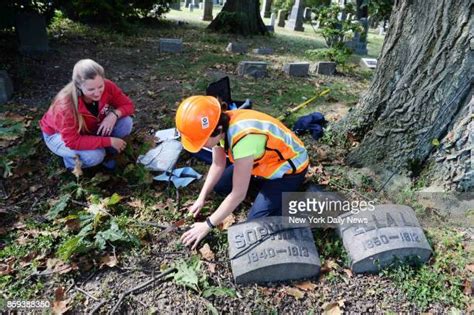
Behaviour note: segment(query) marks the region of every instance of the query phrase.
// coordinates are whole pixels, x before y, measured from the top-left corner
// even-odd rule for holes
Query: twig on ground
[[[353,189],[349,189],[338,185],[333,183],[330,184],[334,186],[337,188],[348,192],[352,192],[357,194],[358,195],[368,201],[375,199],[373,198],[369,198],[366,196],[358,192],[357,190]]]
[[[83,202],[82,202],[75,200],[70,201],[74,204],[79,205],[84,207],[88,207],[89,205]]]
[[[82,293],[92,299],[96,301],[99,301],[99,299],[91,295],[91,294],[77,286],[75,286],[74,289]]]
[[[138,221],[138,220],[133,224],[136,224],[142,226],[150,226],[159,228],[163,228],[164,229],[168,227],[168,225],[161,224],[159,223],[144,221]]]
[[[131,295],[131,298],[140,304],[144,307],[148,309],[149,307],[150,309],[149,305],[146,304],[137,297],[135,295]]]
[[[104,300],[103,300],[88,314],[92,315],[96,312],[108,301]]]
[[[169,269],[159,274],[158,276],[151,279],[121,294],[118,301],[113,308],[109,313],[110,314],[115,314],[117,309],[121,304],[124,298],[128,295],[147,286],[155,281],[160,279],[169,274],[175,271],[175,268],[169,268]]]

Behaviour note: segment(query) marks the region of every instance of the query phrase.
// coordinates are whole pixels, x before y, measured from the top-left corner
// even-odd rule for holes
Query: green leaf
[[[65,261],[69,259],[73,254],[76,254],[85,251],[88,247],[86,242],[83,242],[83,238],[79,236],[75,236],[75,237],[70,238],[61,245],[58,249],[57,254],[60,259]]]
[[[70,194],[66,194],[62,196],[61,197],[54,205],[49,211],[46,215],[46,217],[50,220],[52,220],[56,218],[59,214],[61,212],[65,210],[70,200],[71,196]]]
[[[119,194],[115,193],[108,199],[108,200],[106,204],[106,206],[109,206],[117,204],[122,198]]]
[[[192,289],[199,292],[199,273],[201,266],[201,262],[198,260],[192,260],[188,262],[184,261],[185,260],[181,260],[177,262],[175,267],[177,270],[173,277],[173,281],[178,285],[181,285]]]
[[[439,140],[436,138],[432,140],[432,144],[433,146],[438,147],[440,144]]]
[[[211,287],[203,291],[202,296],[203,294],[203,297],[207,298],[213,295],[217,297],[224,296],[233,297],[237,297],[237,295],[234,289],[223,287]]]
[[[206,305],[207,308],[210,313],[214,315],[219,315],[219,313],[217,309],[216,309],[212,303],[208,302]]]

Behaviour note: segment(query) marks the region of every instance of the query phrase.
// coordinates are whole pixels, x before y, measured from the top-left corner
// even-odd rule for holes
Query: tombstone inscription
[[[321,266],[318,254],[311,231],[308,227],[296,227],[284,222],[284,217],[264,217],[230,227],[228,231],[229,255],[234,278],[237,283],[259,283],[303,279],[317,276]]]
[[[414,210],[407,206],[386,204],[388,205],[377,205],[373,211],[360,212],[356,214],[349,213],[340,215],[341,223],[338,227],[338,233],[342,238],[344,247],[348,253],[351,260],[351,268],[354,273],[370,273],[377,272],[381,269],[397,261],[405,261],[408,259],[414,262],[413,258],[418,262],[426,262],[432,254],[432,250],[417,219]]]

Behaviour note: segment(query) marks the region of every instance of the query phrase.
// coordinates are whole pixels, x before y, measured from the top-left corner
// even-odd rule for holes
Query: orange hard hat
[[[181,102],[176,113],[176,127],[180,133],[183,146],[187,151],[194,153],[202,149],[202,148],[207,141],[218,124],[221,112],[221,107],[219,102],[215,97],[198,95],[189,97]]]

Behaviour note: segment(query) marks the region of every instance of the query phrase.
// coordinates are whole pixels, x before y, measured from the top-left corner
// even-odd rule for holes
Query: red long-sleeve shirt
[[[72,100],[68,99],[56,99],[54,105],[45,113],[40,121],[41,130],[45,133],[51,135],[56,133],[60,134],[67,147],[76,150],[90,150],[107,147],[111,147],[111,137],[96,136],[99,125],[105,117],[108,107],[120,110],[122,117],[134,114],[134,106],[132,102],[123,92],[120,88],[115,85],[111,80],[104,79],[104,91],[99,101],[99,113],[98,117],[91,114],[81,97],[79,97],[78,104],[78,108],[79,114],[83,117],[86,128],[80,133],[78,131],[78,122],[74,117]]]

